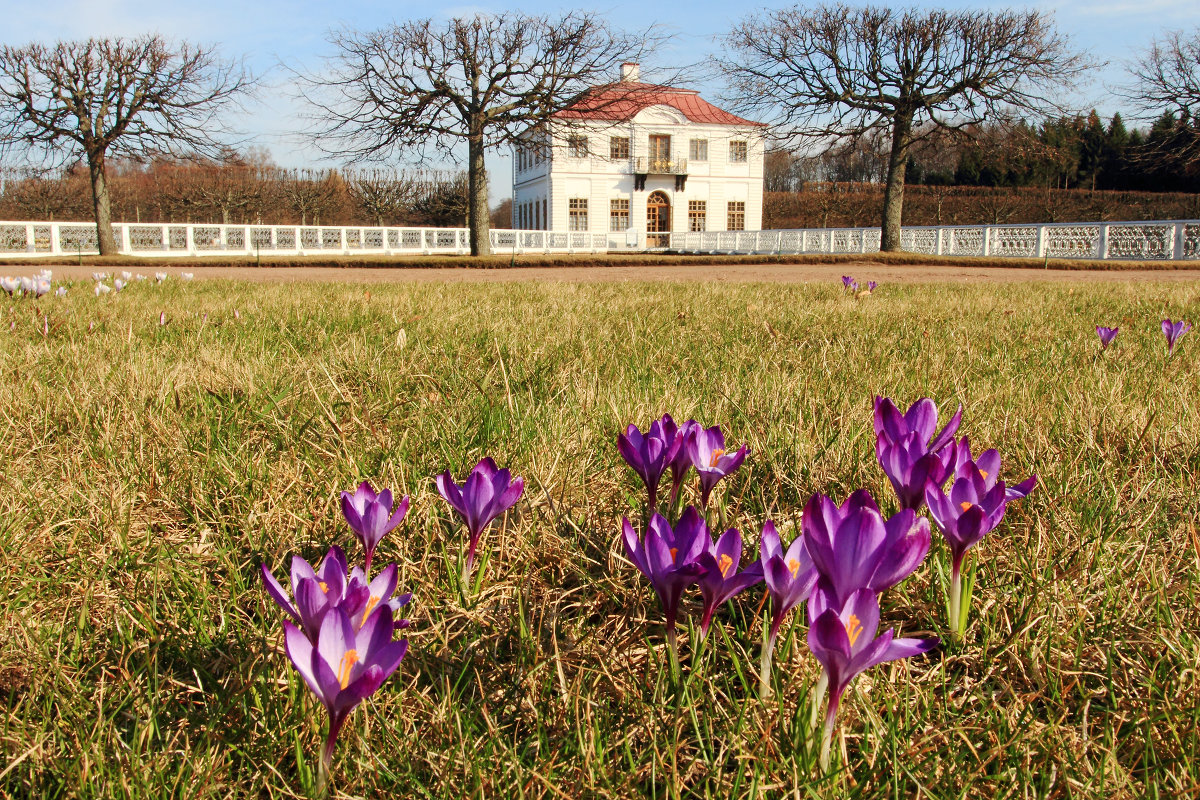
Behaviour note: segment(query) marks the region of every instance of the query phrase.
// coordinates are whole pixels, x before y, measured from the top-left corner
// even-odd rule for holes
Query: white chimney
[[[636,83],[640,81],[640,71],[638,63],[626,62],[621,65],[621,82]]]

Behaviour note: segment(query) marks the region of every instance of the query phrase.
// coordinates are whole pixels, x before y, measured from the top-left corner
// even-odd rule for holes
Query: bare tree
[[[346,172],[345,178],[347,191],[354,202],[367,218],[379,226],[385,225],[385,219],[394,224],[412,206],[417,190],[418,180],[407,172],[390,170],[359,170]]]
[[[453,158],[464,142],[467,150],[470,241],[472,255],[490,254],[488,190],[484,159],[486,150],[511,142],[524,129],[543,123],[593,85],[612,78],[622,61],[636,61],[659,41],[649,31],[633,36],[612,31],[595,13],[575,11],[557,19],[512,12],[451,19],[443,24],[426,18],[368,32],[346,30],[331,37],[337,52],[328,75],[307,77],[304,97],[321,109],[322,118],[311,133],[314,143],[329,153],[357,162],[388,159],[396,154],[421,158],[431,147]]]
[[[899,248],[905,172],[910,149],[923,133],[937,128],[955,130],[1011,109],[1039,109],[1055,105],[1050,96],[1051,87],[1070,85],[1088,65],[1054,29],[1049,17],[1041,12],[906,10],[838,5],[796,7],[748,16],[724,39],[729,55],[718,63],[728,82],[728,97],[746,114],[775,121],[777,135],[828,141],[835,138],[857,139],[878,130],[890,139],[881,222],[883,250]]]
[[[1131,67],[1135,84],[1124,91],[1125,96],[1137,104],[1146,118],[1158,117],[1165,112],[1171,112],[1175,118],[1174,130],[1159,138],[1156,146],[1146,148],[1141,157],[1155,161],[1167,168],[1180,168],[1190,171],[1200,166],[1200,27],[1189,35],[1181,31],[1172,31],[1153,41],[1148,49]]]
[[[303,169],[291,171],[281,176],[277,187],[278,193],[289,208],[300,220],[301,225],[320,225],[322,213],[328,218],[337,210],[342,198],[344,184],[336,171]]]
[[[218,137],[226,131],[217,114],[249,88],[250,78],[239,65],[218,59],[213,49],[188,43],[173,45],[157,34],[130,39],[120,38],[59,42],[51,46],[34,43],[22,47],[0,46],[0,143],[67,160],[82,157],[88,166],[100,253],[116,253],[106,169],[108,157],[140,159],[162,153],[212,153],[219,148]]]

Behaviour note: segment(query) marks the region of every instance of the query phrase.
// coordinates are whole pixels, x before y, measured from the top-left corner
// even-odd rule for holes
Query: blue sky
[[[301,105],[290,97],[287,74],[276,67],[281,62],[310,69],[319,67],[321,57],[329,53],[326,32],[342,27],[369,29],[403,19],[432,16],[442,18],[516,8],[526,13],[559,13],[579,6],[529,0],[518,6],[487,2],[471,5],[403,1],[341,0],[337,3],[272,0],[205,0],[191,3],[138,0],[10,0],[0,38],[8,44],[92,36],[131,35],[147,32],[219,45],[226,56],[245,56],[253,71],[265,74],[267,83],[239,123],[254,144],[267,148],[278,163],[288,166],[326,165],[287,134],[303,126]],[[1108,89],[1126,80],[1124,66],[1156,36],[1169,29],[1192,29],[1200,24],[1199,0],[1062,0],[1056,3],[1035,3],[1030,6],[1053,12],[1060,31],[1069,34],[1075,46],[1108,63],[1074,103],[1082,107],[1096,106],[1106,116],[1121,108]],[[655,23],[675,35],[675,42],[658,60],[669,65],[698,63],[719,47],[714,40],[753,7],[715,0],[672,4],[650,4],[643,1],[590,6],[617,27],[634,30]],[[489,159],[493,200],[509,195],[509,160],[497,154]],[[961,8],[1005,8],[1003,3],[948,2],[933,4],[917,2],[921,5]],[[712,98],[719,88],[699,81],[693,86]],[[771,2],[757,8],[789,7],[793,3]]]

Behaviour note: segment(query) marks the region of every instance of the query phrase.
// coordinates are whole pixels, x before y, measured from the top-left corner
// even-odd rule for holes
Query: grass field
[[[358,555],[336,502],[363,478],[413,496],[407,521],[381,544],[375,563],[399,562],[401,590],[412,590],[410,651],[397,674],[351,717],[335,755],[334,794],[361,797],[872,797],[1195,797],[1200,791],[1200,338],[1185,337],[1169,362],[1158,320],[1198,316],[1200,284],[886,286],[858,301],[833,286],[572,283],[285,285],[170,281],[98,299],[81,283],[64,298],[37,301],[50,315],[44,326],[32,302],[4,302],[0,326],[3,591],[0,595],[0,795],[15,797],[291,797],[311,793],[324,716],[283,654],[280,615],[257,578],[264,561],[280,575],[294,551],[315,560],[334,542]],[[977,549],[976,601],[964,643],[866,672],[843,701],[832,773],[820,775],[806,696],[820,669],[805,647],[804,614],[792,616],[775,657],[776,696],[764,703],[756,693],[762,588],[753,588],[721,612],[703,654],[682,634],[683,686],[673,689],[665,671],[661,614],[646,582],[620,553],[619,517],[638,513],[642,490],[614,447],[618,431],[666,412],[722,427],[753,452],[728,486],[730,513],[754,550],[766,517],[788,528],[813,491],[842,497],[865,486],[887,507],[895,498],[874,458],[871,413],[875,393],[907,403],[927,394],[949,415],[960,401],[972,443],[1000,448],[1009,481],[1037,471],[1043,483]],[[448,467],[459,479],[484,454],[526,478],[526,496],[484,543],[491,552],[480,593],[463,600],[449,577],[463,540],[430,478]],[[948,554],[939,535],[923,568],[885,596],[884,619],[908,636],[945,633],[942,585]],[[1094,324],[1121,325],[1115,345],[1099,356]]]

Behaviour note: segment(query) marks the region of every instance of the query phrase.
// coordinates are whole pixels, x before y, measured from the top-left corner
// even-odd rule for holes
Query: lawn
[[[836,285],[590,283],[296,285],[167,280],[99,298],[79,283],[65,297],[3,303],[0,327],[3,588],[0,595],[0,795],[16,797],[288,797],[312,794],[325,715],[284,656],[280,613],[258,579],[263,562],[281,576],[294,552],[316,561],[334,542],[361,556],[340,513],[339,493],[366,479],[413,498],[407,520],[381,544],[374,563],[398,562],[401,592],[411,590],[409,652],[396,674],[350,718],[334,757],[333,794],[362,797],[1080,797],[1181,797],[1200,792],[1200,338],[1184,337],[1169,361],[1158,320],[1199,317],[1200,284],[882,285],[872,297],[851,298]],[[755,586],[720,611],[705,647],[684,630],[680,683],[667,670],[661,611],[645,579],[622,555],[620,517],[641,526],[642,489],[614,445],[619,432],[665,413],[716,425],[752,452],[722,491],[752,559],[766,518],[791,539],[808,496],[869,489],[887,513],[896,497],[875,459],[871,401],[877,393],[907,404],[929,395],[948,419],[958,402],[974,448],[998,447],[1010,483],[1036,471],[1041,482],[969,556],[979,569],[971,620],[963,641],[864,673],[844,698],[830,773],[817,769],[820,732],[809,727],[809,693],[820,667],[808,652],[803,608],[787,619],[775,658],[775,696],[757,696],[764,590]],[[431,479],[447,468],[459,479],[484,455],[526,478],[525,498],[485,537],[480,591],[462,591],[454,578],[464,537]],[[928,559],[909,580],[884,595],[883,619],[907,636],[947,635],[943,588],[949,552],[937,531]],[[1120,325],[1115,345],[1100,354],[1095,324]]]

